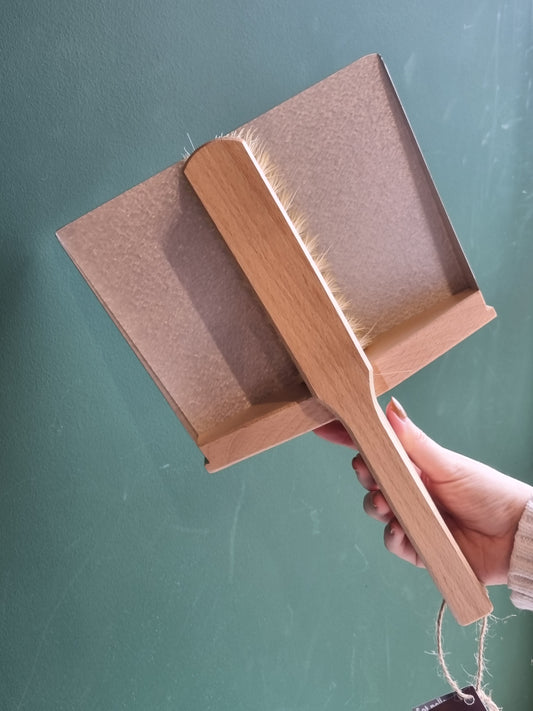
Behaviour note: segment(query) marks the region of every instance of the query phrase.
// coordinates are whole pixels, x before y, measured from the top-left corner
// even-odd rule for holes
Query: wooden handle
[[[457,621],[464,626],[490,614],[492,607],[486,589],[478,580],[439,512],[378,403],[365,407],[360,400],[350,413],[341,413],[340,418],[353,439],[391,508],[429,572]]]
[[[236,138],[222,138],[202,146],[188,160],[184,169],[185,174],[269,314],[312,393],[344,423],[380,486],[391,507],[426,566],[458,622],[465,625],[487,615],[492,609],[486,590],[477,579],[419,478],[376,401],[370,363],[321,274],[279,200],[245,142]]]

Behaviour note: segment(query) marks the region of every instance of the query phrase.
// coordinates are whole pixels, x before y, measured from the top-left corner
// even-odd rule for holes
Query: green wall
[[[383,551],[380,527],[361,513],[362,494],[350,469],[350,453],[309,435],[213,476],[204,472],[202,457],[57,242],[55,230],[181,158],[190,136],[195,145],[236,127],[368,52],[383,54],[449,213],[488,302],[497,308],[499,319],[398,389],[397,394],[416,420],[444,443],[523,478],[531,478],[533,407],[532,376],[533,152],[532,141],[533,22],[531,2],[354,0],[282,2],[238,1],[4,0],[0,14],[0,157],[0,708],[10,710],[111,710],[322,711],[405,709],[446,691],[433,655],[432,625],[440,601],[425,572],[408,567]],[[531,662],[532,616],[513,613],[506,590],[492,589],[497,617],[487,649],[496,700],[507,708],[529,709],[533,688]],[[451,669],[458,677],[475,670],[473,629],[461,630],[449,621],[445,631]]]

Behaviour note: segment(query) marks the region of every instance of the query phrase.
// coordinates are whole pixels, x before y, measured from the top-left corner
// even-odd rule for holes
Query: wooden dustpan
[[[267,148],[271,161],[278,166],[287,187],[295,191],[294,201],[327,258],[340,290],[353,306],[363,329],[373,338],[365,353],[373,368],[375,390],[379,394],[396,385],[493,318],[495,312],[485,304],[444,211],[381,59],[371,54],[249,123],[244,129],[252,129]],[[314,398],[203,207],[185,178],[180,162],[59,231],[60,240],[207,458],[207,467],[211,472],[332,420],[333,413]],[[457,618],[464,624],[488,613],[491,604],[452,540],[444,569],[424,558]],[[414,542],[427,534],[403,521]],[[443,526],[429,502],[429,525]],[[456,605],[453,590],[458,585],[466,588]]]

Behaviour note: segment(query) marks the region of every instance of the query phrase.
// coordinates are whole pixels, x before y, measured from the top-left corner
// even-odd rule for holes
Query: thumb
[[[408,417],[404,409],[396,399],[392,398],[386,409],[386,414],[389,421],[406,452],[415,465],[431,479],[436,482],[448,479],[457,471],[457,463],[455,459],[457,455],[439,445],[414,424]]]

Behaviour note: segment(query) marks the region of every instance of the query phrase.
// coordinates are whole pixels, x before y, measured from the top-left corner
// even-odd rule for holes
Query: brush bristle
[[[230,134],[245,141],[287,214],[295,229],[304,243],[318,269],[324,278],[335,299],[362,347],[366,348],[371,342],[370,333],[365,329],[353,312],[353,308],[336,282],[327,258],[327,254],[320,249],[317,238],[309,233],[306,218],[294,207],[295,193],[288,189],[275,165],[270,159],[267,151],[264,145],[253,131],[249,130]]]

